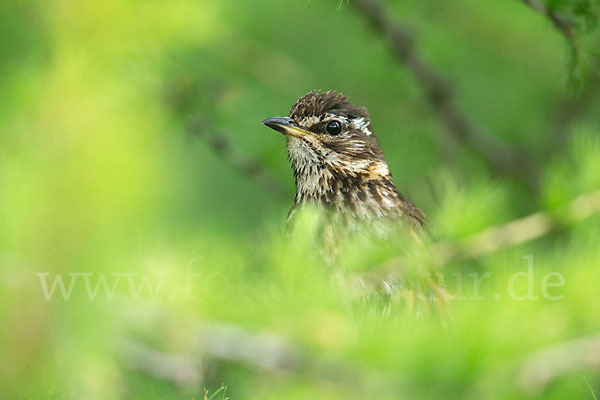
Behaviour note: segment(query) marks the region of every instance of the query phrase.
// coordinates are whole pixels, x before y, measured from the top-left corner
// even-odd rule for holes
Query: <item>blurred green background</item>
[[[544,16],[522,1],[381,1],[389,20],[412,31],[416,53],[449,84],[457,110],[486,135],[500,140],[528,160],[524,171],[502,172],[471,146],[453,139],[410,69],[397,60],[384,36],[374,32],[362,10],[351,1],[135,0],[128,1],[4,0],[0,5],[0,315],[0,398],[14,399],[200,399],[224,384],[231,399],[293,399],[436,398],[461,399],[595,399],[600,393],[598,338],[600,327],[600,228],[597,215],[572,221],[565,209],[575,198],[600,188],[600,103],[597,99],[597,2],[576,0],[538,3],[552,12]],[[438,237],[451,242],[537,211],[556,216],[560,228],[540,238],[469,260],[450,262],[442,268],[447,305],[427,311],[427,291],[414,285],[391,297],[363,298],[320,262],[309,220],[292,246],[285,239],[285,219],[295,190],[282,136],[261,125],[263,118],[286,115],[297,98],[312,89],[336,89],[367,108],[399,189],[428,215]],[[528,256],[533,254],[535,301],[508,297],[507,285],[514,273],[527,272]],[[560,272],[565,285],[548,289],[561,300],[548,300],[539,290],[546,273]],[[574,53],[550,16],[565,15],[577,47]],[[470,274],[487,274],[478,291]],[[525,293],[530,282],[520,277],[516,292]],[[538,179],[533,184],[522,179],[533,171]]]

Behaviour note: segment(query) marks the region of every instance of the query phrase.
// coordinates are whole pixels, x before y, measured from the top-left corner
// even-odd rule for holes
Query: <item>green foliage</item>
[[[572,23],[576,23],[575,21],[579,22],[578,26],[583,30],[589,31],[595,28],[597,24],[598,14],[598,5],[597,1],[591,0],[547,0],[546,4],[549,10],[553,12],[560,13],[568,20]]]
[[[209,392],[205,388],[205,400],[225,400],[229,399],[226,395],[227,387],[223,385],[220,388],[215,391],[208,397]]]
[[[413,30],[415,51],[450,84],[456,108],[484,132],[526,155],[529,167],[539,171],[539,187],[525,187],[519,178],[496,170],[478,151],[452,138],[426,102],[413,74],[398,62],[349,1],[194,1],[174,0],[78,2],[66,0],[8,1],[0,5],[0,320],[0,387],[5,398],[189,399],[206,394],[207,399],[363,399],[368,398],[529,399],[596,398],[600,377],[594,368],[565,371],[544,382],[524,373],[526,364],[541,351],[599,332],[600,228],[598,215],[569,221],[569,206],[580,196],[600,189],[600,106],[593,72],[580,79],[586,94],[575,98],[564,83],[570,69],[564,39],[545,15],[536,15],[523,2],[414,0],[382,3],[390,7],[389,16]],[[284,225],[293,194],[293,177],[286,159],[284,138],[260,125],[263,118],[286,114],[293,101],[310,89],[337,89],[368,109],[398,187],[431,218],[432,239],[402,232],[393,240],[372,242],[356,235],[343,242],[332,266],[323,255],[317,214],[306,211],[288,233]],[[452,246],[484,230],[540,211],[559,221],[545,235],[469,259],[451,258],[440,264],[442,250],[430,241]],[[591,71],[596,67],[598,2],[569,0],[542,3],[571,21]],[[188,126],[198,118],[219,134],[217,143],[268,171],[286,192],[283,199],[251,173],[241,174]],[[551,273],[561,273],[565,284],[542,288]],[[532,254],[533,274],[527,269]]]
[[[600,186],[600,169],[598,165],[600,154],[600,142],[597,128],[584,127],[575,131],[567,148],[567,152],[561,159],[557,159],[548,169],[544,184],[543,195],[545,204],[551,209],[556,209],[563,206],[575,198],[578,194],[593,191]]]
[[[598,36],[596,30],[600,13],[600,4],[593,0],[548,0],[546,3],[548,16],[556,28],[565,38],[571,48],[571,82],[578,90],[583,91],[590,82],[598,81],[600,74],[600,56],[597,46]]]
[[[433,217],[434,225],[444,237],[461,237],[478,232],[488,227],[507,220],[506,211],[507,207],[506,202],[509,196],[506,192],[506,187],[495,183],[489,179],[473,178],[466,187],[460,183],[448,173],[444,171],[438,178],[440,188],[438,189],[443,195],[442,201]]]

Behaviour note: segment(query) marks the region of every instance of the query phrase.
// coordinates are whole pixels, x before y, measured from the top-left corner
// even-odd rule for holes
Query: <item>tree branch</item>
[[[561,14],[556,11],[549,8],[537,0],[522,0],[520,1],[539,14],[548,18],[556,29],[559,31],[568,43],[572,50],[575,61],[578,57],[579,53],[581,50],[581,45],[576,35],[575,31],[577,24],[569,20]]]
[[[501,249],[518,245],[537,239],[561,227],[566,223],[574,223],[583,220],[600,213],[600,189],[590,193],[581,195],[575,199],[564,208],[564,212],[559,220],[553,215],[546,212],[538,212],[522,218],[494,227],[489,228],[483,231],[468,237],[456,245],[438,244],[440,252],[446,254],[444,263],[455,258],[471,258],[480,257],[494,252]]]
[[[552,154],[554,150],[563,146],[565,142],[564,138],[569,131],[573,123],[585,113],[596,98],[600,87],[600,80],[597,73],[590,75],[581,90],[576,93],[570,93],[558,103],[555,109],[552,113],[551,118],[554,122],[550,130],[551,140],[547,140],[548,146],[547,153]],[[537,13],[548,19],[556,30],[562,35],[571,50],[571,70],[575,69],[579,63],[584,62],[583,58],[584,52],[583,44],[577,34],[578,24],[557,11],[546,7],[543,3],[538,0],[519,0],[524,4]],[[597,68],[598,64],[597,57],[592,56],[591,60],[594,65],[590,68]]]
[[[203,379],[203,369],[200,360],[184,355],[177,355],[164,353],[146,344],[131,340],[123,340],[119,347],[119,353],[127,364],[129,368],[146,373],[157,378],[174,383],[179,388],[185,391],[193,391],[200,387]]]
[[[288,197],[288,191],[274,175],[267,169],[263,165],[259,160],[242,156],[236,153],[232,145],[226,136],[212,128],[207,121],[197,114],[187,123],[187,130],[196,137],[202,140],[222,159],[241,175],[246,177],[265,189],[269,193],[279,199],[284,199]]]
[[[524,179],[528,185],[535,188],[538,180],[537,172],[534,166],[521,154],[517,152],[499,139],[489,134],[473,124],[471,120],[459,110],[453,98],[453,92],[449,83],[440,74],[427,64],[415,48],[414,39],[407,28],[393,23],[387,16],[386,12],[376,0],[352,0],[351,4],[369,20],[376,32],[386,39],[397,59],[411,71],[422,88],[430,105],[443,125],[448,135],[455,141],[474,150],[482,155],[490,165],[499,171]]]
[[[153,347],[131,339],[122,340],[119,347],[119,353],[129,367],[166,381],[172,382],[181,388],[187,390],[197,389],[205,378],[204,373],[210,363],[229,363],[242,365],[254,371],[261,371],[280,375],[289,374],[308,376],[320,382],[332,385],[341,385],[361,390],[386,383],[382,387],[395,388],[399,382],[391,377],[366,365],[352,365],[334,357],[329,357],[321,353],[311,351],[274,332],[253,332],[234,324],[212,322],[199,325],[197,332],[192,333],[196,338],[186,350],[184,355],[163,353]]]
[[[600,214],[600,189],[590,193],[581,195],[575,199],[563,208],[560,219],[549,213],[541,211],[513,221],[486,229],[458,241],[443,240],[432,244],[427,250],[432,257],[431,261],[434,266],[442,267],[451,261],[461,261],[485,256],[502,249],[520,245],[544,236],[570,223],[575,223]],[[389,259],[379,267],[363,276],[364,280],[369,281],[375,280],[370,276],[376,276],[380,282],[384,275],[388,281],[394,281],[397,276],[401,275],[401,267],[410,265],[411,261],[407,256],[400,256]]]
[[[554,121],[551,131],[553,139],[547,141],[551,145],[550,152],[564,145],[565,141],[565,134],[569,132],[573,122],[584,116],[596,99],[600,88],[600,80],[596,78],[590,81],[583,92],[579,93],[566,95],[557,105],[554,109],[551,117]]]
[[[523,389],[530,392],[541,390],[553,381],[563,375],[584,370],[593,370],[600,371],[600,332],[596,334],[557,345],[537,352],[530,356],[528,360],[523,365],[518,375],[518,382]]]

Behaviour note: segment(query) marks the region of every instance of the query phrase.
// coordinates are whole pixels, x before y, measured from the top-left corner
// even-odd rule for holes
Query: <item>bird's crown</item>
[[[357,107],[353,105],[348,101],[348,97],[334,91],[330,91],[319,93],[315,91],[311,91],[299,99],[292,107],[289,114],[290,117],[298,122],[315,117],[319,118],[324,117],[329,114],[350,119],[362,118],[370,124],[370,117],[365,107]]]

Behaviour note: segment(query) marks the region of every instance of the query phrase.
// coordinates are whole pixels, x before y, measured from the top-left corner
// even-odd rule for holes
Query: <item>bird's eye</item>
[[[336,120],[332,120],[334,121],[329,122],[326,127],[327,132],[332,135],[337,135],[341,132],[342,128],[342,126],[340,122]]]

